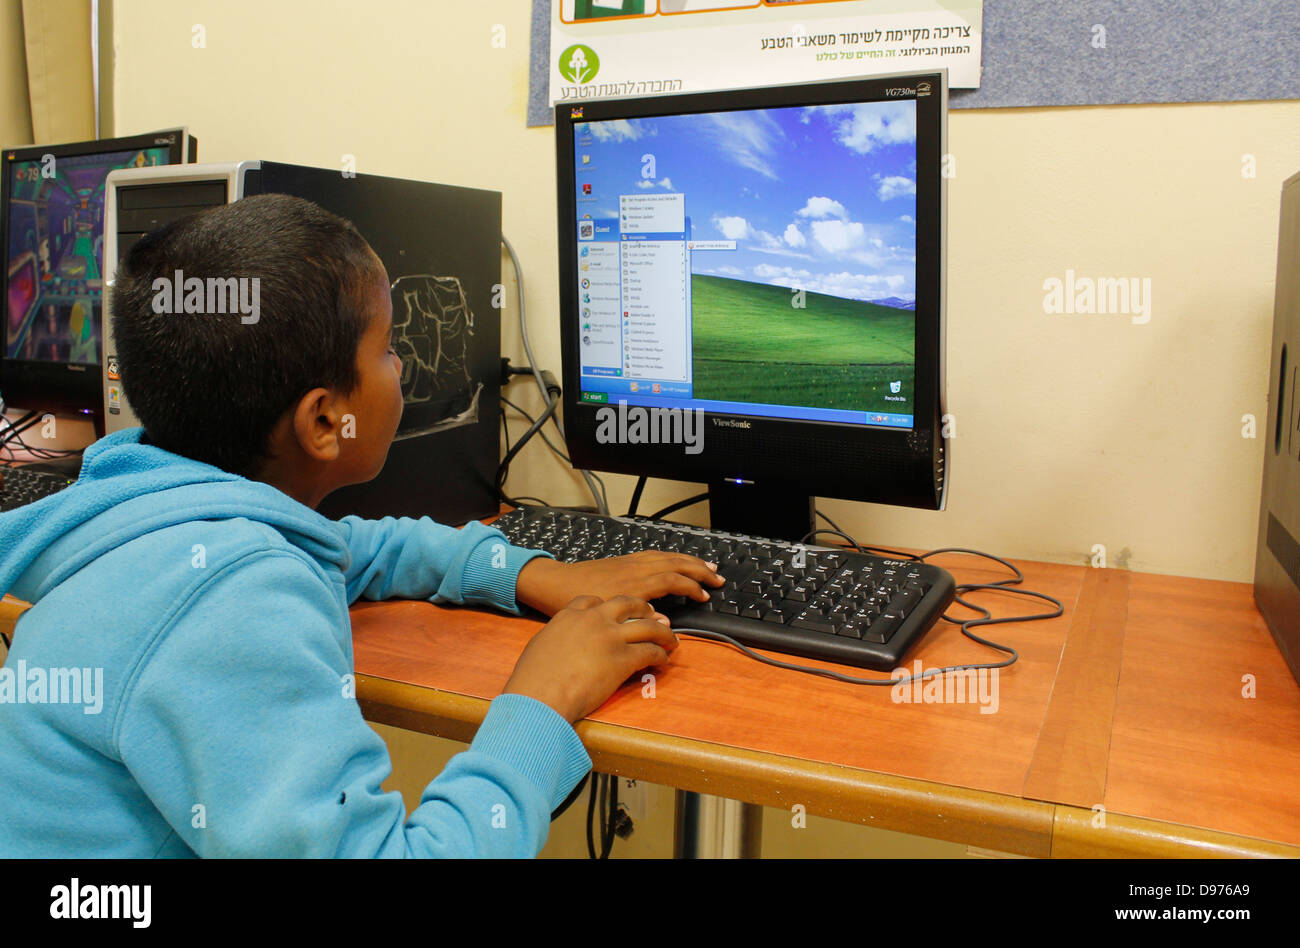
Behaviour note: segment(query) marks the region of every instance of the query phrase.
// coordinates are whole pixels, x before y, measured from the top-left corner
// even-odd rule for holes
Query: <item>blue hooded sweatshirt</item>
[[[349,604],[361,597],[486,604],[518,614],[514,584],[521,565],[541,552],[511,547],[500,532],[473,521],[460,531],[425,519],[329,520],[276,489],[140,442],[141,428],[116,431],[87,449],[78,483],[57,494],[0,516],[0,589],[34,604],[20,619],[0,679],[0,857],[375,856],[433,857],[536,856],[546,840],[551,812],[590,768],[591,761],[568,721],[543,703],[517,694],[496,697],[468,750],[453,757],[408,817],[400,794],[379,789],[391,770],[386,745],[364,721],[354,694]]]

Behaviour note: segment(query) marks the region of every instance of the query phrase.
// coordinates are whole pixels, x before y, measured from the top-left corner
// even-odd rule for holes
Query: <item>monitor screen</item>
[[[917,101],[909,99],[701,112],[573,122],[573,144],[577,311],[580,402],[690,409],[749,416],[912,429],[915,422],[917,247]]]
[[[106,176],[114,169],[171,163],[172,147],[164,145],[95,154],[49,155],[8,161],[4,170],[9,198],[5,209],[7,239],[3,353],[6,358],[38,363],[98,365],[102,329],[104,189]]]

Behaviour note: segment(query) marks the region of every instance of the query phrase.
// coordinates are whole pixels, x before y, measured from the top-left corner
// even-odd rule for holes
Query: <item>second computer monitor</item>
[[[104,186],[110,170],[132,167],[150,167],[194,160],[194,140],[181,128],[134,136],[59,145],[6,149],[0,179],[0,240],[5,250],[3,321],[0,325],[0,388],[9,404],[36,411],[100,413],[99,369],[102,362],[104,271]]]

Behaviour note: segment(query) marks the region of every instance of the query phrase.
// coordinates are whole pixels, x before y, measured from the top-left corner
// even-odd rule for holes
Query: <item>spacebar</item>
[[[819,618],[800,618],[790,623],[791,627],[827,633],[832,635],[836,633],[836,627],[829,619]]]

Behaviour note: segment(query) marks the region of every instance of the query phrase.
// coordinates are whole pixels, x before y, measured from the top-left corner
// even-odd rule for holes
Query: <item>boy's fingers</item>
[[[708,592],[702,588],[699,583],[688,577],[676,572],[662,572],[648,578],[651,585],[648,598],[657,598],[673,594],[686,596],[701,601],[708,600]]]
[[[672,652],[678,645],[678,639],[668,626],[653,620],[639,620],[622,624],[620,630],[629,646],[652,643],[666,652]]]
[[[667,664],[669,660],[669,654],[665,649],[656,644],[645,642],[631,644],[631,648],[635,657],[633,672],[649,666]]]
[[[667,555],[671,564],[671,568],[694,579],[702,584],[721,585],[725,580],[715,568],[710,567],[706,561],[688,554],[672,553]]]
[[[600,606],[602,613],[612,622],[621,622],[631,619],[647,619],[654,615],[654,610],[645,599],[623,595],[610,598]]]

